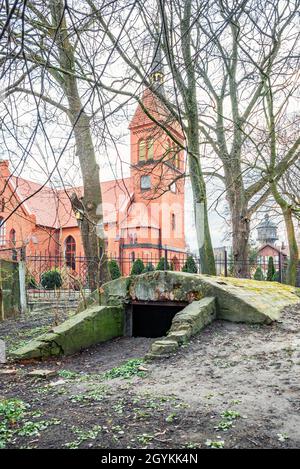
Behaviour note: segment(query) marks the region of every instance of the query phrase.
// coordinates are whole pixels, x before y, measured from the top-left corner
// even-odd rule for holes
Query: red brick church
[[[104,221],[108,255],[119,259],[123,273],[127,274],[130,267],[128,259],[132,261],[138,257],[157,260],[167,248],[175,269],[179,254],[185,251],[184,220],[184,178],[185,166],[183,146],[184,138],[179,124],[170,115],[161,101],[149,89],[145,89],[141,98],[142,106],[139,104],[130,123],[130,177],[101,183],[103,201]],[[80,232],[76,218],[71,208],[70,195],[74,192],[81,196],[83,188],[54,189],[14,175],[7,160],[1,160],[0,167],[0,249],[26,247],[26,255],[60,256],[64,258],[67,266],[73,268],[76,257],[84,255]],[[158,87],[164,97],[164,77],[160,57],[155,56],[149,79],[153,86]],[[148,110],[145,114],[143,107]]]

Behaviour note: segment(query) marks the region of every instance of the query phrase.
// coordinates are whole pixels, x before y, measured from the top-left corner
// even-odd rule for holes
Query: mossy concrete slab
[[[300,302],[299,289],[276,282],[259,281],[244,279],[205,276],[202,276],[212,296],[217,297],[217,318],[228,320],[234,322],[259,323],[270,323],[279,319],[282,311],[286,306]]]
[[[275,282],[268,282],[222,277],[166,271],[158,271],[140,275],[132,279],[129,286],[129,297],[136,301],[184,301],[188,303],[209,296],[216,298],[217,317],[235,322],[258,323],[269,323],[278,319],[284,307],[295,303],[300,302],[299,289]]]
[[[75,315],[50,331],[29,342],[15,351],[12,355],[16,359],[39,358],[64,354],[70,354],[95,344],[106,341],[123,334],[124,320],[124,309],[120,306],[95,306]]]
[[[202,281],[202,277],[200,276],[186,273],[167,271],[158,271],[147,273],[132,278],[129,288],[129,295],[132,300],[143,301],[178,301],[190,303],[195,300],[199,300],[208,294],[206,283]]]

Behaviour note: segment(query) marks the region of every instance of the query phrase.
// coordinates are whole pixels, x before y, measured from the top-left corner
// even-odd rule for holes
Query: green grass
[[[30,411],[30,405],[19,399],[4,399],[0,401],[0,449],[4,448],[13,440],[17,437],[26,437],[39,436],[41,431],[43,431],[51,425],[59,425],[61,420],[53,419],[36,421],[30,420],[25,420],[29,417],[32,419],[41,417],[41,413],[36,411]]]
[[[143,371],[139,370],[139,367],[143,364],[143,360],[141,359],[131,359],[126,362],[120,366],[118,367],[113,368],[104,373],[103,377],[105,378],[103,379],[113,379],[117,378],[128,379],[134,376],[138,376],[143,377],[147,374]]]
[[[52,419],[48,420],[43,420],[35,422],[33,421],[25,421],[22,427],[17,433],[20,436],[24,436],[29,437],[36,436],[40,435],[40,432],[48,428],[49,426],[54,425],[58,425],[62,422],[61,421],[57,419]]]
[[[96,439],[99,434],[102,430],[102,426],[96,425],[91,429],[87,430],[74,426],[71,428],[72,432],[76,435],[76,439],[64,445],[69,449],[76,449],[84,442],[88,440],[92,440]]]

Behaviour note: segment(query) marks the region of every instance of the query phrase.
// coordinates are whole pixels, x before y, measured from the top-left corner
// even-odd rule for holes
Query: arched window
[[[11,246],[15,246],[16,244],[16,231],[13,229],[11,229],[9,234],[9,238],[10,244]]]
[[[154,142],[153,138],[149,138],[147,142],[148,143],[147,150],[147,159],[150,160],[154,158]]]
[[[5,221],[3,217],[0,217],[0,244],[1,246],[5,245],[6,241],[6,228]]]
[[[171,226],[172,230],[175,230],[176,226],[176,218],[174,213],[172,213],[171,216]]]
[[[76,266],[75,255],[76,257],[76,243],[74,238],[70,235],[66,238],[65,243],[65,259],[67,267],[69,267],[74,270],[75,270]]]
[[[145,140],[140,140],[139,143],[139,149],[138,147],[139,153],[139,161],[145,161],[146,157],[146,144]]]
[[[135,260],[135,252],[131,252],[131,259],[133,263]]]

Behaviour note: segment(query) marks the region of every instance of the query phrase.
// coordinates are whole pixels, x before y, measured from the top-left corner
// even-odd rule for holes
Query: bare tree
[[[300,167],[298,160],[294,165],[290,166],[281,179],[279,178],[274,170],[273,176],[270,180],[270,186],[273,197],[277,205],[280,207],[284,220],[289,250],[289,256],[288,267],[286,277],[286,282],[292,285],[296,285],[297,279],[297,274],[299,263],[299,249],[296,236],[295,222],[299,223],[300,217],[300,200],[299,196],[300,178]],[[281,132],[277,132],[276,139],[274,139],[271,148],[274,153],[274,157],[278,160],[283,160],[293,144],[294,140],[299,134],[299,115],[294,115],[292,121],[289,119],[285,119],[285,127],[281,129]],[[274,110],[272,104],[272,100],[268,100],[268,112],[271,118],[269,122],[275,121]]]
[[[72,7],[62,0],[39,0],[31,2],[16,2],[6,14],[2,11],[1,18],[3,36],[2,41],[6,42],[7,47],[2,47],[0,54],[2,71],[6,84],[4,96],[7,100],[12,95],[20,94],[32,96],[37,108],[43,103],[58,110],[66,115],[71,125],[71,129],[67,141],[74,137],[83,180],[84,193],[81,200],[74,194],[71,200],[75,212],[81,220],[80,227],[85,254],[89,259],[89,278],[92,289],[97,285],[97,262],[101,261],[101,282],[107,278],[107,272],[104,236],[97,237],[96,226],[103,226],[102,198],[99,180],[99,169],[96,159],[91,130],[91,121],[92,117],[90,104],[94,99],[93,95],[86,96],[86,89],[82,85],[86,80],[88,75],[93,76],[93,55],[100,49],[97,44],[96,51],[91,48],[91,41],[87,42],[85,36],[89,37],[92,20],[84,8],[81,14],[75,7],[80,7],[80,3],[72,2]]]
[[[206,156],[211,159],[210,167],[214,165],[217,158],[222,164],[222,171],[212,171],[210,174],[222,181],[226,190],[226,197],[230,210],[234,265],[236,274],[242,276],[248,276],[248,246],[251,216],[267,199],[270,193],[269,180],[271,172],[281,177],[289,166],[298,159],[300,141],[297,137],[284,157],[279,161],[269,153],[267,162],[261,147],[262,142],[255,137],[256,131],[269,128],[265,116],[265,101],[270,95],[269,90],[276,94],[276,108],[280,116],[286,109],[289,101],[295,92],[296,75],[294,71],[299,60],[296,51],[299,37],[296,25],[296,20],[299,9],[299,0],[288,1],[275,0],[268,2],[261,2],[257,0],[246,0],[238,2],[218,0],[210,3],[210,8],[196,23],[198,33],[195,37],[195,52],[194,57],[198,77],[197,84],[199,88],[200,114],[199,124],[203,140],[211,151]],[[271,122],[272,134],[268,136],[273,142],[276,137],[276,127]]]
[[[147,4],[136,3],[136,13],[139,19],[137,27],[132,22],[127,25],[121,40],[117,40],[115,33],[123,22],[118,16],[109,24],[105,19],[99,9],[99,2],[92,0],[87,0],[96,16],[101,27],[107,32],[107,36],[126,66],[131,77],[131,83],[140,83],[148,88],[160,99],[172,118],[176,119],[185,135],[189,166],[189,174],[192,186],[197,234],[201,267],[202,273],[215,274],[215,264],[208,220],[206,188],[200,160],[200,132],[198,124],[199,120],[197,98],[197,87],[195,66],[193,60],[193,45],[192,40],[193,22],[196,6],[191,0],[184,2],[170,2],[170,7],[161,1],[158,10],[156,2],[147,2]],[[161,88],[156,86],[148,80],[147,68],[143,59],[145,52],[145,45],[150,36],[152,44],[156,44],[156,38],[159,37],[157,47],[162,47],[166,64],[169,70],[166,76],[166,80],[169,84],[169,93],[162,92]],[[181,148],[180,144],[169,131],[168,126],[161,123],[151,113],[151,109],[144,109],[145,113],[166,131],[172,140]],[[123,80],[123,86],[119,93],[137,98],[138,102],[142,104],[137,95]],[[175,48],[173,34],[177,26],[180,32]],[[200,6],[196,15],[201,15],[204,5]],[[177,4],[183,4],[182,8],[176,9]],[[177,63],[177,52],[180,63],[179,67]],[[119,91],[114,87],[115,92]]]

